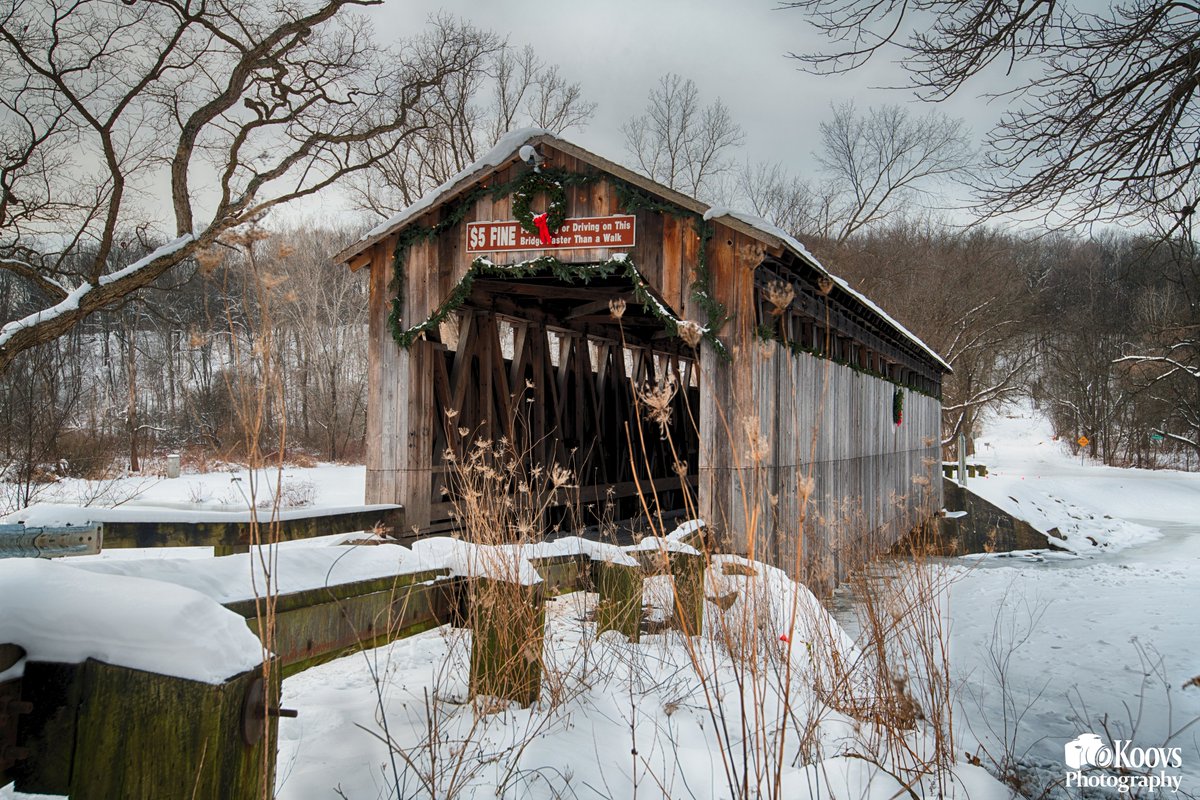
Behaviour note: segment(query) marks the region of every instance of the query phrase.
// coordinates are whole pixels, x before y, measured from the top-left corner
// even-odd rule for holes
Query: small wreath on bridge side
[[[898,426],[902,424],[903,416],[904,396],[903,389],[897,386],[894,390],[892,409],[893,423]]]
[[[539,193],[545,192],[550,200],[547,210],[547,227],[552,235],[557,232],[567,217],[567,207],[565,191],[562,183],[544,173],[531,171],[524,176],[512,193],[512,207],[514,216],[526,232],[533,234],[539,233],[530,206],[531,199]]]

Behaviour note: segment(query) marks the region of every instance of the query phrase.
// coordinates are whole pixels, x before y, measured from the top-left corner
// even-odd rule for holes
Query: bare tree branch
[[[622,126],[627,149],[639,170],[660,183],[693,196],[709,195],[714,189],[713,181],[731,169],[728,154],[744,141],[744,131],[732,118],[726,106],[719,99],[702,108],[696,83],[675,74],[666,74],[649,94],[645,113],[631,119]]]
[[[1005,94],[1011,107],[990,136],[985,150],[992,169],[979,180],[982,213],[999,215],[1036,209],[1050,219],[1072,223],[1134,215],[1169,220],[1172,233],[1194,213],[1200,194],[1197,180],[1200,152],[1200,5],[1174,0],[1135,0],[1103,6],[1058,0],[981,0],[965,4],[948,0],[804,0],[784,4],[802,11],[834,44],[829,51],[796,55],[810,70],[827,73],[856,69],[877,54],[892,53],[918,93],[930,100],[945,100],[989,67],[1023,65],[1020,74],[1034,77],[1014,80]]]
[[[425,33],[391,49],[376,45],[367,22],[351,12],[380,0],[307,0],[282,6],[154,0],[117,4],[101,0],[14,0],[0,14],[0,269],[33,285],[52,304],[6,326],[0,338],[0,370],[24,350],[63,334],[89,314],[119,301],[218,242],[223,233],[254,220],[277,205],[321,191],[388,158],[438,123],[431,113],[438,97],[464,75],[476,72],[495,48],[495,36],[448,18],[438,19]],[[150,259],[127,264],[123,232],[144,225],[162,199],[173,214],[174,243]],[[169,199],[144,195],[154,185],[169,185]]]

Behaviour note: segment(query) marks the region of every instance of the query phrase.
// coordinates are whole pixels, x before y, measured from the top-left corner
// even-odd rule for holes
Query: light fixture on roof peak
[[[533,145],[525,144],[519,149],[518,154],[521,160],[525,163],[533,167],[536,172],[541,172],[541,164],[545,162],[545,157],[537,151]]]

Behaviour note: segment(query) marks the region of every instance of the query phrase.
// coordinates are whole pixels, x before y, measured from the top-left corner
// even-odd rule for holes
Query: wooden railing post
[[[613,630],[622,634],[631,642],[639,642],[642,610],[643,577],[641,567],[597,561],[593,566],[595,576],[594,580],[599,596],[596,614],[597,634],[607,630]]]
[[[277,717],[259,714],[253,727],[257,736],[247,736],[246,717],[262,707],[247,703],[257,682],[261,689],[261,669],[250,670],[216,685],[87,660],[81,664],[27,662],[22,680],[22,695],[31,699],[32,711],[21,718],[17,741],[30,755],[9,769],[19,792],[67,794],[74,800],[189,800],[202,797],[254,798],[273,788]],[[264,757],[264,748],[270,748],[270,757]]]
[[[699,635],[702,631],[705,596],[704,591],[705,558],[701,553],[671,552],[669,556],[669,565],[674,585],[675,613],[677,623],[681,631],[688,636]]]
[[[537,701],[540,694],[542,670],[542,651],[545,613],[545,593],[542,584],[526,585],[482,577],[471,578],[469,619],[472,632],[469,689],[472,698],[483,695],[516,702],[525,708]]]

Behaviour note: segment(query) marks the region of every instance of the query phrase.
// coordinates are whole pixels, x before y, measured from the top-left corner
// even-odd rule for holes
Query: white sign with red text
[[[525,231],[517,220],[476,222],[467,223],[467,253],[487,253],[546,249],[553,250],[604,248],[626,248],[635,246],[636,218],[630,214],[601,217],[567,218],[553,235],[550,244],[543,244],[538,234]]]

